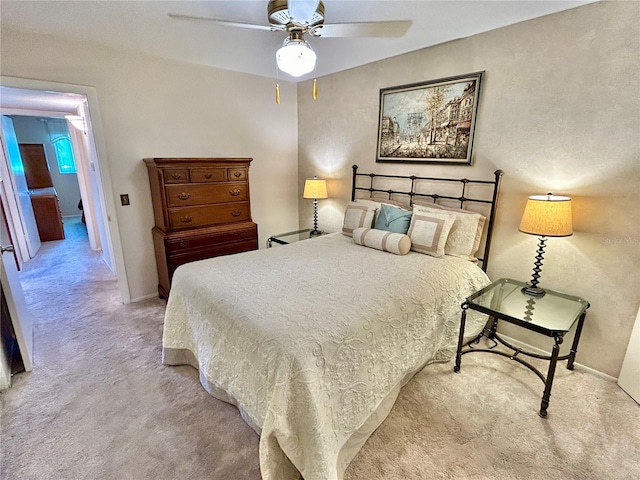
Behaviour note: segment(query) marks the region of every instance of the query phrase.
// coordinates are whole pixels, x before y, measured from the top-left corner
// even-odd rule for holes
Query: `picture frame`
[[[376,162],[472,165],[472,151],[480,91],[484,71],[406,85],[380,89],[380,102]]]

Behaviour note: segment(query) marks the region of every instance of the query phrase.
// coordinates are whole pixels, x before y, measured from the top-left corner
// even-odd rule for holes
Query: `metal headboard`
[[[487,268],[496,213],[497,203],[501,179],[504,172],[500,169],[494,172],[495,180],[471,180],[464,178],[457,179],[453,178],[409,176],[366,173],[357,173],[358,165],[353,165],[352,189],[351,200],[356,200],[356,190],[369,191],[369,198],[373,197],[374,192],[387,194],[389,201],[394,195],[404,195],[409,197],[409,205],[413,205],[414,197],[427,197],[432,199],[435,204],[440,199],[451,200],[459,203],[460,208],[464,208],[467,203],[471,202],[489,205],[490,210],[488,218],[487,234],[482,257],[478,259],[482,264],[482,270],[486,272]],[[443,182],[450,184],[461,183],[460,195],[456,196],[431,193],[416,193],[416,185],[418,181]],[[374,187],[374,179],[385,179],[406,180],[410,181],[410,188],[406,190],[391,190]],[[470,185],[493,185],[490,195],[491,199],[485,198],[476,198],[468,195]],[[369,183],[367,187],[357,185],[357,177],[369,177]]]

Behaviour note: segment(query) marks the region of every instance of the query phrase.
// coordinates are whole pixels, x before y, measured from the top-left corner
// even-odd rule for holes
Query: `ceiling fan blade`
[[[402,37],[408,30],[412,24],[411,20],[405,21],[388,21],[372,22],[327,24],[319,25],[310,29],[309,33],[315,36],[322,37]]]
[[[291,18],[296,22],[302,24],[311,24],[320,0],[288,0],[288,11]]]
[[[273,31],[284,31],[285,29],[283,25],[282,27],[275,25],[261,25],[242,22],[229,21],[216,19],[207,17],[203,17],[179,14],[169,13],[168,16],[175,19],[182,20],[188,20],[205,21],[219,25],[230,27],[236,27],[260,30]]]

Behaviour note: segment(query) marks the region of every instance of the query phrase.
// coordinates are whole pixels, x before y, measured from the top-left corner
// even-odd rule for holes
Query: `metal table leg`
[[[542,399],[539,415],[542,417],[546,417],[550,399],[552,386],[559,353],[559,346],[563,341],[563,337],[558,335],[559,336],[554,337],[555,341],[553,348],[548,371],[545,383],[545,388]]]
[[[572,370],[574,369],[574,365],[575,357],[577,352],[577,348],[580,338],[582,329],[586,314],[586,311],[582,313],[579,319],[573,341],[569,356],[568,358],[567,369]]]
[[[468,305],[466,302],[461,305],[462,311],[461,318],[459,335],[454,372],[459,373],[461,364],[461,360],[463,344],[466,319]]]

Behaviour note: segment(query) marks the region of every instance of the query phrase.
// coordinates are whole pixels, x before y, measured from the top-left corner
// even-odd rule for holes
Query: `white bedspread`
[[[205,260],[181,266],[175,273],[166,311],[163,339],[163,362],[167,364],[190,364],[199,369],[202,385],[212,394],[239,407],[244,419],[260,434],[260,461],[262,477],[267,480],[297,479],[299,470],[305,480],[341,480],[344,470],[371,433],[386,418],[402,386],[426,364],[449,359],[455,353],[462,302],[466,296],[490,282],[484,273],[471,262],[452,257],[436,258],[413,252],[400,256],[353,244],[352,239],[338,233],[274,248]],[[478,334],[487,318],[468,316],[466,335]]]

